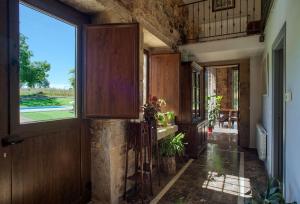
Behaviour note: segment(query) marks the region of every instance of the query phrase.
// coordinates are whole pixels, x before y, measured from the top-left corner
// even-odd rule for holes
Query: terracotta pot
[[[171,157],[162,157],[162,169],[166,174],[171,175],[175,174],[176,172],[176,163],[175,156]]]

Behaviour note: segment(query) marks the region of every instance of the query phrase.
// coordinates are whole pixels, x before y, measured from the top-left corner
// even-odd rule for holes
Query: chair
[[[219,114],[218,123],[219,121],[219,128],[221,123],[221,127],[223,128],[224,126],[224,122],[228,122],[229,120],[229,115],[227,111],[220,111]]]
[[[237,123],[238,126],[239,112],[240,111],[232,111],[230,117],[231,127],[234,127],[234,122],[238,122]]]

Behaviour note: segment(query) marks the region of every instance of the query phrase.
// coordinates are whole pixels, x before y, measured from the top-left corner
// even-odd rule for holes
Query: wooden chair
[[[227,111],[220,111],[218,120],[219,124],[219,128],[221,124],[222,129],[224,126],[224,122],[228,122],[229,120],[229,115]]]
[[[238,126],[239,115],[239,111],[232,111],[230,117],[231,127],[234,127],[234,122],[238,122],[237,123]]]

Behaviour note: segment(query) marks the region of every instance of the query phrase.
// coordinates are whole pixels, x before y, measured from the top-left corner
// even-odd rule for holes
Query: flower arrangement
[[[166,104],[165,100],[161,99],[159,99],[155,96],[153,96],[149,98],[149,102],[147,103],[143,106],[144,114],[144,119],[149,122],[152,121],[156,121],[158,116],[158,114],[161,110],[162,107],[166,106]]]

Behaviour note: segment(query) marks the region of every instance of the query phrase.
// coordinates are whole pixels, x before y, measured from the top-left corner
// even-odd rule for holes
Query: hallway
[[[161,204],[176,203],[190,204],[195,203],[205,203],[222,204],[243,203],[248,198],[258,195],[258,192],[261,192],[266,184],[266,176],[263,164],[263,162],[259,161],[255,150],[248,150],[239,148],[237,144],[237,133],[226,133],[214,132],[209,138],[209,143],[207,149],[200,155],[199,159],[193,161],[191,164],[171,188],[162,198],[159,203]]]

